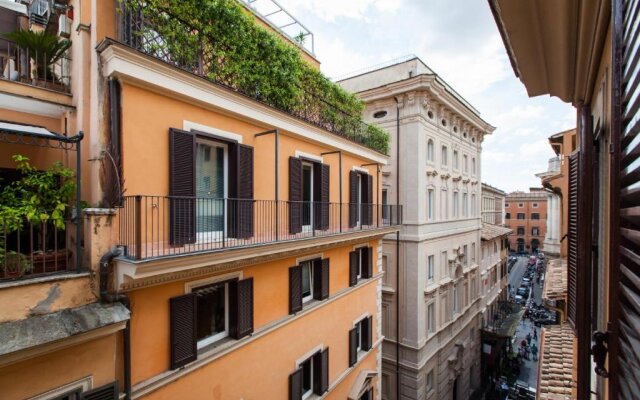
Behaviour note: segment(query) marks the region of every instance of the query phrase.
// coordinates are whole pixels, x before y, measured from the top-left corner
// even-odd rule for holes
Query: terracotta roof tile
[[[540,343],[541,351],[539,367],[538,399],[545,400],[567,400],[574,399],[574,390],[576,383],[574,376],[574,344],[575,338],[572,330],[567,324],[547,326],[542,330]]]

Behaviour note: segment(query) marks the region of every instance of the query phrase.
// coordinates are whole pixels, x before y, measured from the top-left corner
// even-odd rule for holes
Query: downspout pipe
[[[396,290],[396,396],[397,400],[400,400],[401,391],[400,388],[400,309],[400,295],[399,291],[400,279],[400,254],[399,231],[397,231],[396,234]],[[394,96],[394,98],[396,105],[396,206],[400,209],[400,159],[399,155],[400,151],[400,132],[399,103],[398,98]]]
[[[118,247],[114,247],[102,256],[99,262],[100,284],[100,298],[102,302],[109,303],[121,302],[131,312],[129,297],[124,294],[119,294],[109,293],[108,288],[109,270],[109,266],[114,258],[123,254],[122,248]],[[125,400],[132,400],[131,377],[131,333],[130,320],[127,320],[123,334],[124,370],[124,382]]]

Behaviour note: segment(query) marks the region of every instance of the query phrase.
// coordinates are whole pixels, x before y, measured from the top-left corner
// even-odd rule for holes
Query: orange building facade
[[[513,231],[509,236],[509,247],[511,251],[532,253],[538,251],[543,251],[543,243],[546,232],[547,196],[545,191],[532,189],[529,193],[519,192],[514,192],[507,194],[505,201],[505,225]]]
[[[381,342],[382,237],[396,231],[402,220],[402,208],[381,201],[380,169],[389,158],[363,141],[304,115],[293,115],[171,64],[124,32],[136,22],[114,2],[73,1],[48,18],[71,25],[68,80],[59,75],[49,87],[37,86],[34,79],[0,79],[0,121],[0,138],[18,138],[0,145],[0,167],[14,175],[10,154],[25,154],[39,171],[59,160],[79,178],[78,198],[84,202],[81,221],[71,206],[65,228],[54,231],[65,238],[42,243],[43,252],[27,252],[16,238],[30,229],[4,237],[11,254],[25,254],[27,267],[11,269],[10,258],[2,258],[0,277],[0,385],[3,399],[172,399],[285,398],[380,399]],[[0,16],[9,15],[25,28],[33,29],[34,9],[0,10]],[[301,59],[319,66],[312,53],[301,50]],[[11,53],[2,62],[21,60]],[[42,268],[32,260],[45,257]],[[257,23],[272,29],[260,16]],[[55,148],[35,146],[46,142]],[[47,227],[35,227],[36,235]]]

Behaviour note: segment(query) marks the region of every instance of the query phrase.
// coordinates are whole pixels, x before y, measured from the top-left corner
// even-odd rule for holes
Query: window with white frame
[[[471,216],[474,217],[477,215],[476,209],[477,207],[476,200],[476,196],[477,195],[473,194],[471,196]]]
[[[434,280],[435,259],[435,258],[434,254],[427,257],[427,279],[429,283],[432,283]]]
[[[459,154],[457,150],[454,150],[453,153],[453,162],[452,160],[453,165],[452,165],[454,170],[458,170],[459,168]]]
[[[427,142],[427,160],[428,162],[433,163],[434,161],[434,144],[433,140],[429,138]]]
[[[467,155],[463,155],[463,172],[466,173],[468,172],[468,159]]]
[[[191,291],[196,294],[197,307],[196,324],[196,328],[197,348],[200,349],[208,345],[225,338],[229,335],[229,285],[230,281],[217,282],[197,287],[193,287]]]
[[[434,371],[432,370],[428,372],[426,378],[426,392],[429,393],[434,390]]]
[[[457,191],[453,191],[452,200],[452,207],[453,213],[452,211],[453,217],[454,218],[458,218],[459,204],[459,198],[458,200],[459,195]]]
[[[309,301],[313,299],[313,283],[314,275],[313,271],[314,265],[314,260],[308,260],[306,261],[302,261],[300,264],[302,271],[302,297],[303,303]]]
[[[518,203],[518,208],[523,208],[524,206],[524,204],[522,203]]]
[[[475,300],[477,293],[476,282],[476,278],[474,277],[472,277],[471,282],[471,299],[472,301]]]
[[[476,243],[474,242],[472,242],[471,247],[471,262],[474,263],[476,262]]]
[[[462,197],[462,215],[463,217],[467,217],[468,215],[468,194],[465,192]]]
[[[428,189],[427,194],[427,208],[428,220],[432,222],[435,218],[435,199],[434,190],[432,189]]]
[[[453,287],[452,296],[452,313],[454,314],[458,313],[459,309],[458,298],[458,285],[454,283]]]
[[[442,166],[447,166],[448,164],[448,151],[447,146],[443,145],[441,149],[441,162]]]
[[[447,190],[442,188],[441,192],[440,209],[440,214],[441,220],[447,220],[448,218],[448,209]]]
[[[465,244],[463,247],[463,265],[466,266],[468,265],[468,245]]]
[[[532,208],[538,208],[539,206],[539,204],[537,203],[532,203]]]
[[[432,302],[428,304],[427,309],[427,327],[428,333],[434,333],[436,330],[435,302]]]
[[[443,251],[441,254],[441,258],[442,272],[440,275],[440,279],[448,275],[448,255],[447,251]]]

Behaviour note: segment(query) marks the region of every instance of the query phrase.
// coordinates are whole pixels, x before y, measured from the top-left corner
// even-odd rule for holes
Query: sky
[[[447,82],[479,111],[483,119],[497,128],[483,143],[482,164],[482,181],[506,191],[524,190],[541,184],[534,174],[546,171],[548,159],[554,156],[546,138],[555,133],[575,127],[576,117],[574,109],[557,99],[546,96],[528,98],[524,85],[515,76],[486,0],[279,0],[280,4],[303,23],[314,35],[316,57],[322,62],[321,69],[329,78],[337,77],[410,54],[415,54]]]

